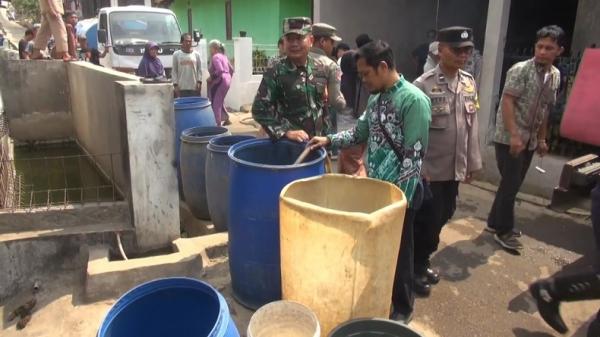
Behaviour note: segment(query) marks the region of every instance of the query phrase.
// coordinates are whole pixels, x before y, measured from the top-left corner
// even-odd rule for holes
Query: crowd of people
[[[364,148],[368,151],[365,173],[370,177],[394,183],[402,189],[408,201],[393,289],[391,318],[405,322],[411,321],[415,295],[429,296],[432,286],[440,282],[440,276],[431,263],[431,257],[438,249],[442,228],[454,215],[460,183],[468,183],[483,166],[480,150],[478,115],[479,105],[477,83],[479,74],[474,74],[473,66],[481,61],[475,49],[472,29],[465,27],[450,27],[430,32],[430,41],[414,55],[421,74],[412,84],[397,69],[391,46],[386,41],[370,39],[365,33],[355,39],[358,49],[352,50],[343,45],[332,47],[339,38],[334,27],[321,23],[312,25],[309,18],[286,18],[284,22],[284,34],[281,40],[282,57],[271,65],[264,75],[252,107],[253,117],[273,140],[284,138],[300,142],[307,142],[313,150],[325,146],[328,150],[357,148],[355,159],[362,159]],[[542,156],[547,153],[547,123],[549,110],[555,101],[561,75],[553,64],[563,51],[565,32],[558,26],[546,26],[537,31],[534,56],[529,60],[515,64],[508,71],[500,105],[496,115],[494,142],[497,165],[501,175],[499,189],[489,214],[486,230],[503,249],[519,252],[523,247],[519,239],[521,232],[515,227],[514,210],[516,197],[535,152]],[[560,318],[559,305],[561,300],[600,298],[600,279],[597,272],[561,279],[542,280],[531,285],[531,292],[538,304],[542,316],[556,331],[565,332],[566,327]],[[343,98],[358,118],[354,128],[339,132],[335,128],[333,111]],[[600,317],[590,327],[588,336],[599,336]],[[359,96],[365,96],[365,108],[361,107]]]
[[[419,77],[411,83],[398,71],[391,45],[362,33],[355,39],[356,49],[342,42],[335,27],[324,23],[313,24],[309,18],[297,17],[284,19],[283,35],[278,42],[279,56],[270,60],[252,106],[253,118],[273,141],[284,138],[308,144],[312,149],[326,147],[334,156],[339,149],[339,173],[370,177],[394,183],[402,189],[408,201],[394,283],[391,318],[406,322],[411,321],[415,295],[427,297],[441,278],[431,262],[431,256],[437,251],[443,226],[454,216],[460,183],[468,183],[482,167],[478,117],[479,108],[478,85],[481,72],[481,54],[475,47],[472,28],[456,26],[428,32],[428,40],[412,53]],[[543,157],[548,152],[547,135],[549,110],[554,105],[561,80],[560,72],[553,64],[564,50],[565,34],[559,26],[545,26],[537,32],[533,58],[515,64],[508,70],[496,118],[493,140],[497,165],[501,178],[485,229],[502,248],[512,251],[523,250],[514,216],[515,200],[535,153]],[[63,13],[61,0],[42,1],[42,25],[27,30],[18,45],[21,59],[37,59],[43,57],[50,35],[54,36],[54,46],[48,50],[53,57],[67,61],[77,58],[77,15],[71,12]],[[545,320],[559,332],[567,331],[558,311],[560,301],[600,297],[600,275],[596,272],[563,279],[543,280],[532,285],[531,291]],[[207,84],[217,125],[231,124],[224,103],[234,71],[221,42],[213,39],[208,45],[210,53]],[[200,54],[192,48],[192,36],[186,33],[181,36],[181,49],[173,54],[172,80],[176,97],[200,96],[203,83]],[[136,73],[144,78],[163,78],[167,74],[158,56],[160,46],[149,41]],[[356,125],[349,130],[337,131],[337,114],[348,108],[357,119]],[[590,336],[600,336],[600,317],[590,326]],[[600,237],[600,217],[593,216],[595,234]]]
[[[211,40],[208,44],[210,59],[208,70],[209,76],[206,81],[208,97],[211,103],[217,125],[230,125],[231,121],[224,104],[225,99],[230,87],[234,69],[225,53],[225,45],[218,40]],[[201,66],[202,62],[200,53],[192,48],[193,44],[192,34],[185,33],[180,37],[181,49],[175,52],[172,57],[173,63],[171,78],[174,88],[174,96],[178,98],[182,97],[201,96],[203,79]],[[159,46],[153,42],[146,43],[144,54],[136,71],[137,76],[152,79],[167,79],[164,67],[158,56]]]
[[[106,44],[102,53],[98,51],[97,40],[89,41],[85,30],[90,28],[80,24],[78,15],[72,11],[64,11],[62,1],[58,0],[39,1],[41,13],[41,24],[37,24],[26,30],[18,45],[20,59],[28,60],[33,59],[61,59],[65,61],[82,60],[100,65],[100,59],[106,56],[112,47],[110,43]],[[210,53],[210,59],[208,71],[210,77],[206,80],[208,96],[211,100],[217,124],[227,125],[231,124],[228,114],[224,105],[224,101],[230,86],[234,69],[226,55],[223,43],[217,40],[211,40],[208,45]],[[193,43],[192,34],[186,33],[181,36],[181,49],[173,53],[173,67],[171,75],[174,88],[175,97],[201,96],[202,82],[202,61],[199,53],[192,48]],[[160,45],[150,40],[146,45],[141,60],[135,72],[138,76],[149,79],[166,80],[166,71],[159,57]]]
[[[25,31],[24,35],[18,44],[19,58],[24,60],[41,59],[61,59],[65,61],[85,60],[93,63],[99,65],[99,59],[106,56],[109,47],[102,53],[99,52],[94,42],[88,40],[86,35],[79,31],[84,28],[79,25],[79,18],[76,12],[70,11],[63,12],[61,3],[58,2],[52,6],[42,7],[42,23],[33,25]]]

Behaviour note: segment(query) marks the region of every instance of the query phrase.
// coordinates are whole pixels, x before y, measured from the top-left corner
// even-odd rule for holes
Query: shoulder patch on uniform
[[[416,82],[422,83],[426,80],[432,77],[435,73],[433,70],[431,70],[423,74],[413,81]]]
[[[460,69],[459,70],[461,75],[467,76],[468,77],[472,79],[474,79],[473,75],[470,73],[464,70]]]
[[[435,69],[436,68],[432,69],[428,71],[421,75],[421,78],[426,79],[431,77],[435,75],[436,72]]]

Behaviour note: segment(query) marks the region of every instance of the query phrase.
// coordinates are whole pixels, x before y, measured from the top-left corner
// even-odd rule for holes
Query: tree
[[[12,0],[12,4],[14,7],[17,14],[22,21],[27,21],[31,23],[36,22],[40,19],[40,11],[38,3],[38,0]]]

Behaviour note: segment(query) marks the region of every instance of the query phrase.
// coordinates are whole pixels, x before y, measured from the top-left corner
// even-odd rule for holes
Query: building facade
[[[176,14],[183,31],[199,29],[207,40],[218,39],[224,42],[231,41],[233,37],[239,37],[241,32],[246,32],[247,37],[252,37],[254,43],[260,45],[276,45],[278,40],[281,35],[283,18],[293,16],[312,16],[312,0],[192,0],[175,0],[170,7]],[[190,24],[189,17],[192,19]]]

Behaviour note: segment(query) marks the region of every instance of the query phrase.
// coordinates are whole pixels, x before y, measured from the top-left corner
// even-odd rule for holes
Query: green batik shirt
[[[359,118],[355,127],[349,130],[328,136],[333,147],[347,147],[366,142],[368,146],[368,176],[396,184],[403,190],[410,206],[415,191],[420,181],[420,173],[422,162],[428,142],[429,128],[431,120],[431,106],[430,99],[418,88],[401,77],[399,81],[391,88],[382,93],[370,96],[365,113]],[[382,132],[380,125],[384,126],[390,136],[401,153],[402,158],[398,158]],[[376,119],[381,119],[381,124]]]
[[[287,57],[273,63],[264,74],[252,107],[252,114],[255,121],[259,123],[272,138],[282,138],[287,131],[304,130],[311,137],[318,135],[326,135],[330,127],[330,123],[323,110],[327,81],[325,65],[309,55],[306,67],[296,67]]]

